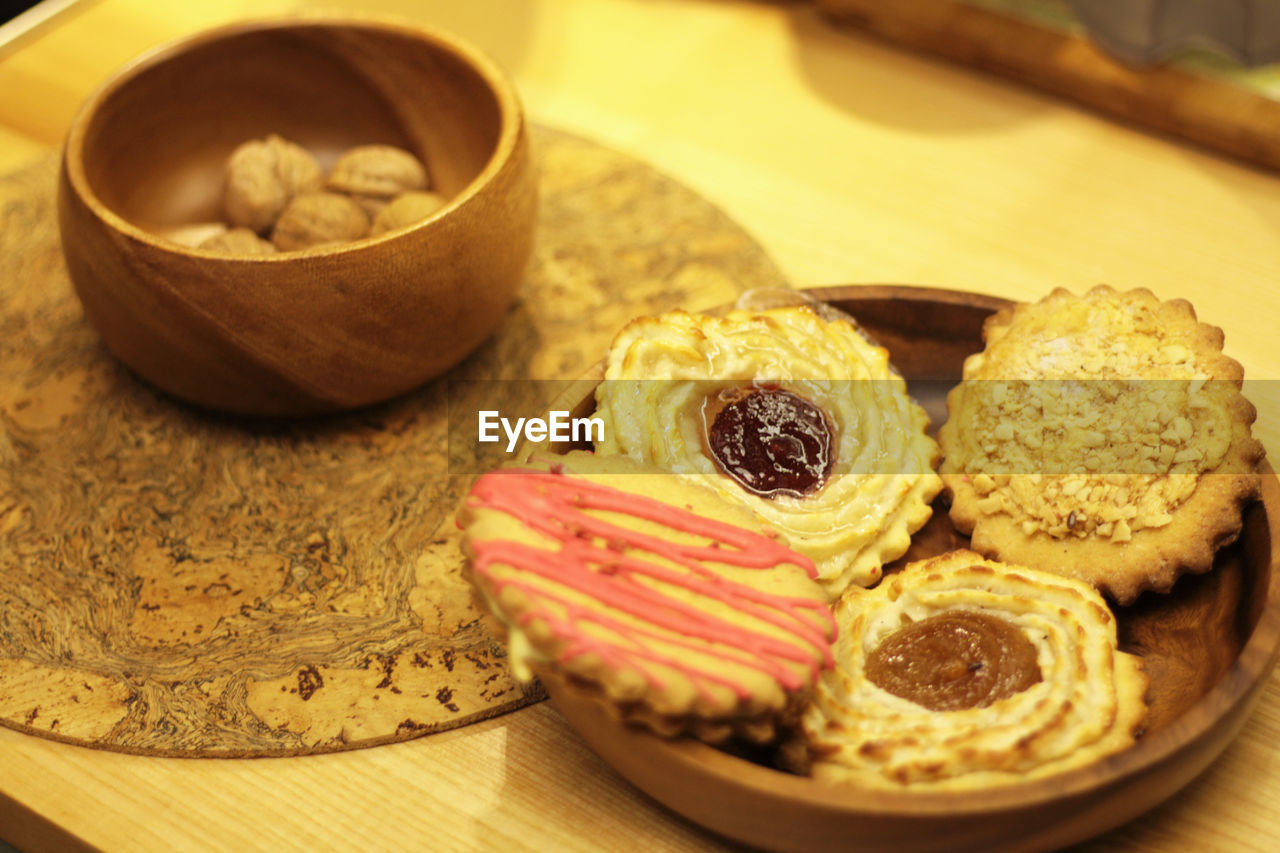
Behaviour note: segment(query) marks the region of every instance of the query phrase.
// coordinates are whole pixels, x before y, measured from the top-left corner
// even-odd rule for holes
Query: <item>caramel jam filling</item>
[[[816,491],[825,483],[834,462],[831,430],[825,415],[815,404],[792,392],[769,386],[727,389],[704,402],[703,415],[707,449],[721,471],[752,493],[771,499],[780,494],[801,497]]]
[[[950,711],[984,707],[1026,689],[1042,680],[1035,648],[1022,631],[1005,620],[979,612],[957,610],[936,615],[904,626],[885,638],[866,660],[866,674],[870,681],[890,693],[935,711]]]

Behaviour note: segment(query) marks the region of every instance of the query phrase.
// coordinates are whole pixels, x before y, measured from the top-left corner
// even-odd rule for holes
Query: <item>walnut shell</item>
[[[228,160],[224,201],[225,214],[231,225],[246,228],[258,233],[265,233],[270,230],[291,199],[300,193],[319,190],[323,183],[323,173],[316,159],[305,149],[272,133],[265,139],[246,142],[235,149]]]
[[[291,251],[327,243],[357,240],[367,235],[369,228],[368,219],[359,205],[349,197],[332,192],[313,192],[298,195],[288,205],[278,219],[272,234],[272,241],[281,251]]]
[[[349,149],[336,162],[328,179],[327,188],[350,195],[362,204],[371,215],[375,215],[391,199],[405,192],[428,189],[429,181],[424,164],[408,151],[390,145],[364,145]]]
[[[370,233],[374,236],[393,230],[405,227],[428,217],[444,206],[447,200],[438,193],[426,191],[414,191],[401,194],[380,210],[373,221]]]
[[[226,233],[228,228],[224,221],[206,222],[190,223],[167,228],[160,232],[164,237],[180,245],[188,247],[198,247],[207,240]]]
[[[277,250],[276,246],[260,237],[253,231],[247,228],[239,227],[216,234],[201,242],[198,247],[202,249],[244,255],[255,255],[274,254]]]

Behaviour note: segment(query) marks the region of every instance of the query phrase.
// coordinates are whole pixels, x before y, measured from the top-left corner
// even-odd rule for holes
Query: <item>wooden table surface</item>
[[[730,0],[375,0],[360,6],[419,19],[470,37],[513,74],[532,120],[593,138],[652,164],[717,204],[755,236],[796,286],[865,282],[921,283],[1034,300],[1057,285],[1080,290],[1100,281],[1192,300],[1203,318],[1226,329],[1228,350],[1255,380],[1279,374],[1280,177],[1107,121],[1051,98],[835,29],[801,3]],[[719,850],[723,842],[645,800],[581,745],[552,708],[540,704],[484,723],[392,746],[317,757],[249,760],[176,760],[127,756],[63,745],[0,729],[0,837],[26,850],[63,849],[74,840],[107,849],[408,849]],[[88,0],[0,51],[0,175],[56,149],[80,101],[115,68],[152,45],[217,23],[299,9],[297,0],[214,0],[197,4],[150,0]],[[1271,850],[1280,829],[1280,686],[1273,677],[1245,731],[1212,768],[1165,805],[1093,844],[1099,850]],[[1257,382],[1258,432],[1274,454],[1280,404]]]

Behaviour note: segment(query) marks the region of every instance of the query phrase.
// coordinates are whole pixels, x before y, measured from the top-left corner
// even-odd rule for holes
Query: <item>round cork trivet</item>
[[[138,380],[105,350],[72,292],[59,250],[54,204],[55,158],[0,180],[0,724],[37,735],[117,751],[174,756],[294,755],[370,746],[447,729],[519,708],[543,695],[511,679],[502,649],[473,609],[452,513],[476,473],[448,463],[450,387],[465,379],[466,401],[527,415],[542,410],[556,383],[487,380],[571,379],[599,359],[615,331],[635,315],[683,306],[694,310],[728,301],[744,289],[785,286],[778,271],[752,239],[713,206],[641,162],[564,133],[535,128],[535,152],[541,172],[541,213],[536,254],[521,295],[493,338],[449,375],[393,403],[324,419],[263,422],[216,415],[174,401]]]

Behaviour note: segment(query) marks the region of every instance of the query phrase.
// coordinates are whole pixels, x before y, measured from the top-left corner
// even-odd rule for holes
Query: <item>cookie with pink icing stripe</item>
[[[549,456],[481,476],[459,516],[476,596],[504,631],[516,675],[558,678],[599,698],[624,718],[670,737],[687,732],[716,743],[734,734],[762,742],[773,738],[778,724],[791,722],[807,700],[821,670],[830,666],[835,626],[811,561],[796,553],[748,512],[702,487],[623,457],[574,452],[563,457]]]

